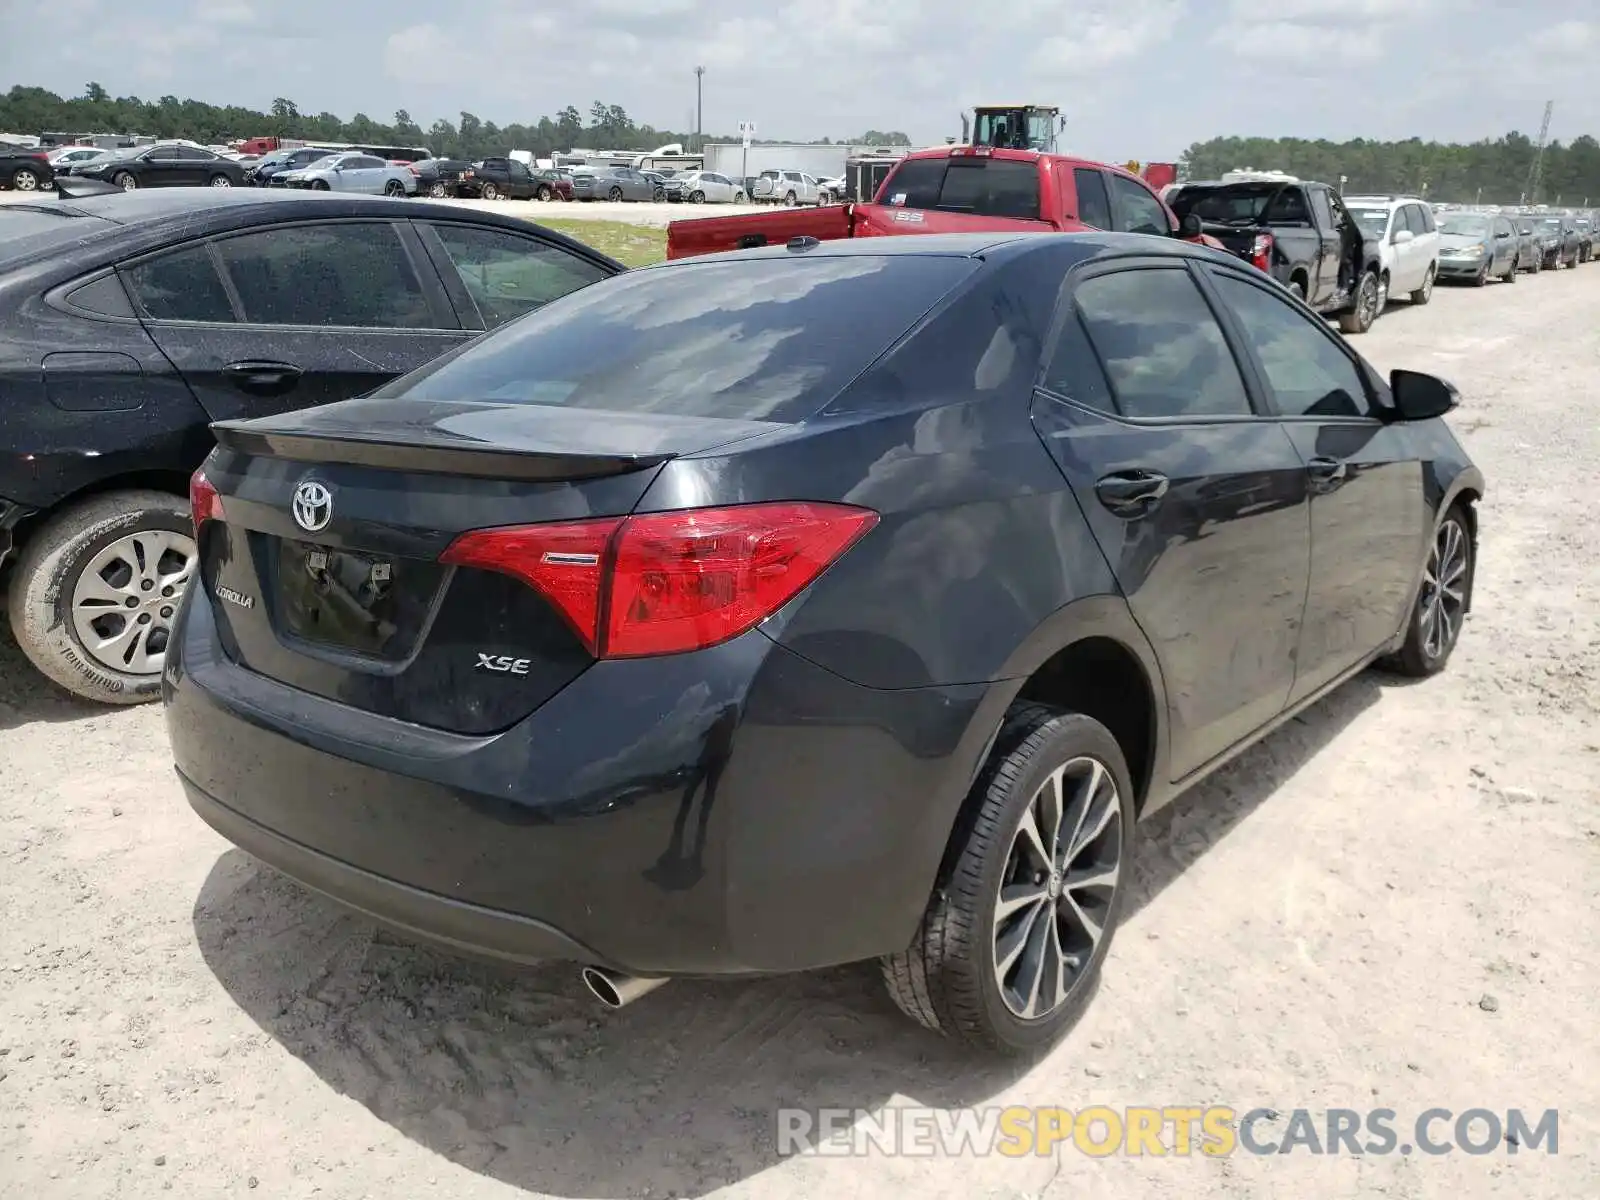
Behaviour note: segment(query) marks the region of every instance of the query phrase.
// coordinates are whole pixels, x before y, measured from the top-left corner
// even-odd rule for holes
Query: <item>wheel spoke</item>
[[[1040,835],[1036,819],[1036,807],[1031,805],[1024,814],[1017,835],[1017,841],[1025,844],[1027,852],[1033,854],[1036,864],[1047,871],[1051,864],[1051,858]]]
[[[1063,894],[1064,905],[1070,915],[1070,918],[1088,938],[1091,946],[1097,945],[1103,932],[1103,926],[1100,921],[1090,915],[1069,891]]]
[[[1045,888],[1030,883],[1025,885],[1015,885],[1002,889],[995,911],[995,923],[997,927],[1028,905],[1041,903],[1046,899],[1047,893]]]
[[[74,607],[93,611],[97,615],[103,611],[122,608],[128,598],[136,596],[136,589],[115,587],[98,574],[91,574],[86,571],[80,579],[75,591]]]
[[[1114,888],[1120,877],[1120,864],[1115,861],[1108,864],[1096,864],[1068,873],[1064,880],[1063,887],[1065,892],[1070,893],[1080,890],[1091,889]]]
[[[997,973],[1003,986],[1006,979],[1026,948],[1031,934],[1045,905],[1041,903],[1028,912],[997,940],[995,958]]]
[[[1070,865],[1085,848],[1093,844],[1105,830],[1118,810],[1118,799],[1115,788],[1106,790],[1097,807],[1089,808],[1094,802],[1094,795],[1090,796],[1085,806],[1086,819],[1080,826],[1064,865]],[[1102,783],[1107,777],[1103,770],[1099,774]]]

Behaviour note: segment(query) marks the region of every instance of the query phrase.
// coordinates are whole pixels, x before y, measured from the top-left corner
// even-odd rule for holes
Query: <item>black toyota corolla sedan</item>
[[[194,808],[223,835],[288,875],[419,938],[514,961],[570,959],[602,1001],[619,1006],[673,977],[788,972],[877,957],[899,1006],[927,1026],[1003,1053],[1049,1044],[1085,1004],[1119,916],[1134,823],[1371,663],[1423,677],[1446,665],[1471,603],[1481,477],[1441,418],[1457,401],[1443,380],[1400,370],[1384,381],[1308,308],[1231,256],[1133,234],[815,240],[632,271],[570,295],[356,401],[215,426],[219,445],[192,483],[204,586],[191,590],[165,663],[164,694],[177,767]]]

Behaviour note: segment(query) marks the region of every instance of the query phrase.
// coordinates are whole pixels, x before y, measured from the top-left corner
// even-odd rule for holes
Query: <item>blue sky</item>
[[[1108,159],[1166,159],[1195,141],[1221,134],[1474,140],[1516,129],[1535,135],[1545,100],[1556,101],[1552,137],[1600,134],[1600,0],[1011,0],[989,5],[960,0],[596,0],[561,5],[542,0],[341,0],[134,0],[0,0],[0,80],[76,92],[93,78],[118,95],[175,95],[264,107],[281,94],[307,110],[388,119],[403,106],[422,124],[466,110],[503,124],[601,100],[660,127],[690,128],[696,64],[704,65],[707,131],[732,131],[739,120],[754,120],[762,138],[850,136],[869,128],[905,130],[921,143],[959,132],[959,110],[976,102],[1031,100],[1059,103],[1069,118],[1067,143],[1074,152]]]

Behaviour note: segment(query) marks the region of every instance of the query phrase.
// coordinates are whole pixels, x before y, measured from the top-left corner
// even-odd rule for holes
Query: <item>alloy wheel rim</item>
[[[1003,1002],[1013,1015],[1024,1020],[1039,1020],[1059,1010],[1084,977],[1101,942],[1120,880],[1124,840],[1120,796],[1113,774],[1097,758],[1075,757],[1054,770],[1031,798],[1013,834],[994,909],[992,966]]]
[[[16,190],[25,192],[37,190],[37,180],[33,173],[23,169],[15,175],[13,181]]]
[[[196,543],[189,535],[166,530],[148,530],[124,536],[101,549],[80,572],[71,597],[71,618],[79,643],[96,662],[117,672],[133,675],[160,674],[178,606],[199,562]]]
[[[1442,526],[1430,551],[1419,602],[1419,626],[1423,650],[1429,659],[1439,659],[1453,645],[1459,634],[1465,609],[1465,592],[1467,565],[1466,535],[1458,521],[1450,520]]]

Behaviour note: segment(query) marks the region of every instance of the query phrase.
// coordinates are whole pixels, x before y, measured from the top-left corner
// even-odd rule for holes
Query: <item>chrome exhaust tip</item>
[[[583,983],[593,996],[606,1008],[617,1010],[651,992],[667,982],[666,978],[637,977],[593,966],[582,969],[581,976]]]

